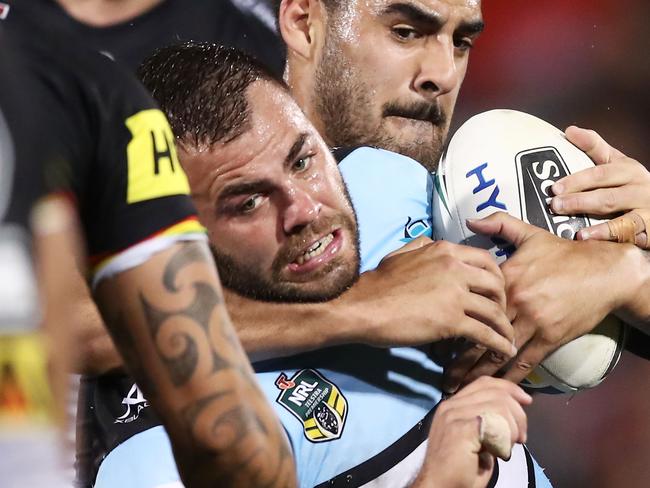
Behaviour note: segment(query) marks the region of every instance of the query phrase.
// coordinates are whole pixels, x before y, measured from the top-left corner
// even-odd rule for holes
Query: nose
[[[424,50],[420,60],[420,69],[414,81],[414,89],[423,97],[431,100],[438,96],[454,90],[459,82],[459,73],[456,63],[454,46],[452,40],[440,35]]]
[[[322,206],[307,189],[294,187],[289,190],[287,197],[287,205],[284,213],[283,226],[285,234],[291,234],[298,231],[315,220],[319,215]]]

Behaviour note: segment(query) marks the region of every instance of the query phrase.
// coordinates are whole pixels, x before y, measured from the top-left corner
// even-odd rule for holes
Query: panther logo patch
[[[337,386],[323,377],[319,372],[307,368],[296,373],[293,377],[289,378],[282,372],[275,383],[281,391],[276,401],[294,415],[303,425],[304,433],[307,439],[314,443],[334,440],[341,437],[346,420],[348,407],[347,401]]]

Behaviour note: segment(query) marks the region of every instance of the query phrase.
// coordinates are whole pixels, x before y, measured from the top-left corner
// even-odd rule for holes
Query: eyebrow
[[[299,135],[289,151],[285,159],[285,166],[290,166],[301,151],[305,144],[310,133],[304,132]]]
[[[217,205],[221,205],[226,200],[231,197],[241,195],[252,193],[256,193],[267,190],[270,186],[267,180],[254,180],[240,183],[236,183],[225,187],[219,194],[217,200]]]
[[[241,195],[266,191],[270,189],[272,185],[266,180],[263,179],[236,183],[227,186],[220,192],[217,198],[217,205],[221,205],[226,200],[231,197]],[[310,134],[306,132],[300,134],[290,149],[284,161],[284,166],[290,166],[303,148]]]
[[[439,29],[444,25],[444,21],[440,14],[435,11],[430,10],[426,10],[418,6],[411,3],[400,2],[391,4],[384,9],[382,15],[400,14],[407,18],[413,23],[430,25],[435,31]],[[478,34],[484,30],[485,26],[483,21],[481,19],[472,21],[462,21],[456,30],[469,35]]]

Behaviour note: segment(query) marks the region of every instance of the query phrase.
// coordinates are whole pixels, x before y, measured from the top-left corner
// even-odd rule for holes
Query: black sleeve
[[[53,39],[46,43],[32,30],[29,36],[18,34],[21,64],[28,82],[36,81],[29,94],[37,105],[33,113],[24,115],[32,121],[29,133],[32,146],[40,147],[39,159],[43,162],[47,192],[66,191],[77,204],[92,266],[107,260],[128,248],[154,237],[168,235],[203,234],[189,197],[189,184],[177,160],[172,133],[165,117],[133,75],[98,53],[75,48]]]

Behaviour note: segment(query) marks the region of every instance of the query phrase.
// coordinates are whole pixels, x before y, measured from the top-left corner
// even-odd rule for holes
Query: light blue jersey
[[[417,475],[425,456],[428,433],[435,405],[440,401],[441,368],[429,359],[425,353],[415,348],[380,349],[359,345],[350,345],[330,348],[283,359],[262,362],[254,365],[262,389],[284,426],[295,457],[300,487],[337,486],[401,487],[409,485]],[[340,161],[340,167],[356,210],[360,229],[362,267],[364,271],[374,269],[383,257],[420,235],[431,236],[431,211],[432,177],[422,166],[409,158],[379,149],[359,148],[344,154]],[[97,480],[97,487],[158,487],[178,480],[170,470],[175,464],[163,429],[155,428],[137,435],[117,447],[103,462]],[[508,464],[500,461],[490,486],[505,487],[550,486],[548,480],[523,446],[516,446]],[[145,469],[159,470],[148,485],[145,476],[132,477],[139,482],[130,484],[122,467],[137,451],[138,471]],[[143,461],[143,455],[155,441],[155,455],[144,454],[152,462]],[[161,446],[168,451],[164,468],[160,468],[162,461]]]

